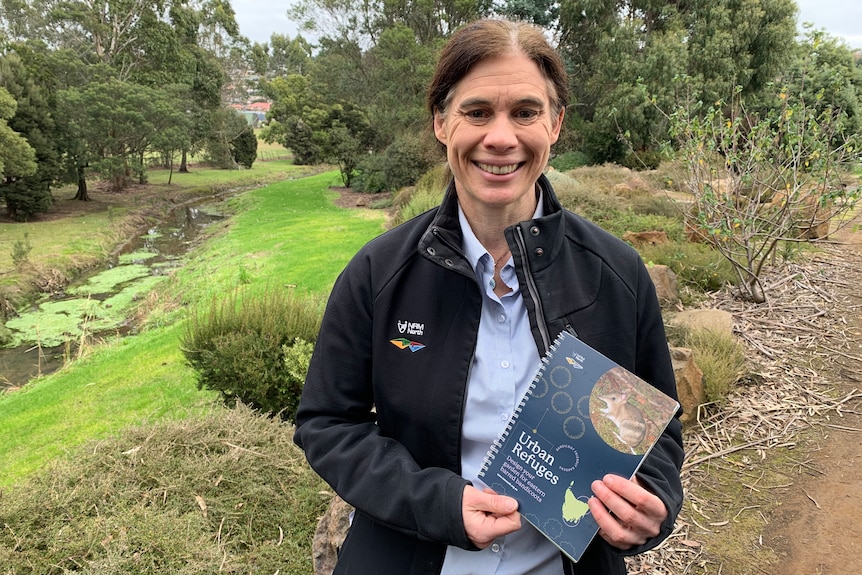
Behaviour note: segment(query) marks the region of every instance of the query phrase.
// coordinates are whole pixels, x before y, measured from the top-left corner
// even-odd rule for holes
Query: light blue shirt
[[[499,298],[491,288],[495,262],[477,239],[459,206],[459,217],[464,239],[464,251],[475,271],[483,296],[483,301],[477,343],[468,383],[466,406],[462,430],[462,475],[480,490],[487,487],[477,476],[492,442],[503,432],[510,417],[528,388],[541,361],[531,332],[526,308],[521,295],[511,256],[501,271],[501,280],[513,290]],[[441,575],[559,575],[563,572],[560,550],[523,519],[520,531],[498,539],[482,551],[469,551],[451,546],[447,548]],[[543,216],[540,197],[534,218]]]

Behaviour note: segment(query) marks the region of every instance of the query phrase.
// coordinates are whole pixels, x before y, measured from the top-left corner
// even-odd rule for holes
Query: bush
[[[221,301],[214,299],[209,309],[192,313],[182,337],[181,346],[187,361],[198,373],[198,387],[218,391],[228,406],[241,402],[267,413],[278,414],[284,419],[293,421],[306,374],[297,368],[304,360],[297,360],[297,355],[310,357],[313,343],[316,339],[321,319],[321,306],[317,300],[303,299],[282,290],[269,289],[260,294],[251,293],[242,298],[236,291],[227,299]]]
[[[238,164],[250,169],[257,157],[257,153],[258,141],[253,129],[249,127],[238,135],[231,144],[231,149],[234,161]]]
[[[42,473],[0,494],[0,564],[3,575],[61,575],[65,573],[100,575],[131,573],[138,575],[177,574],[312,573],[311,542],[317,519],[329,499],[321,495],[328,488],[306,464],[303,454],[292,442],[294,428],[240,406],[236,410],[216,409],[207,415],[127,429],[116,437],[95,441],[56,461]]]
[[[668,338],[673,345],[685,347],[693,350],[696,363],[703,370],[706,401],[720,403],[725,399],[745,373],[746,365],[745,350],[738,340],[732,335],[710,329],[691,329],[676,326],[668,328]]]
[[[686,286],[701,292],[718,290],[735,282],[736,278],[733,268],[723,256],[705,244],[693,243],[682,241],[652,246],[642,246],[639,250],[643,259],[655,264],[666,265],[675,273],[681,286]]]
[[[380,193],[387,191],[387,186],[385,170],[385,158],[378,154],[372,154],[361,158],[358,162],[357,167],[357,173],[353,179],[352,184],[353,189],[358,192],[373,194]]]
[[[662,153],[658,150],[641,150],[639,151],[633,151],[627,154],[621,161],[621,165],[630,169],[638,171],[651,170],[657,169],[660,165],[662,160]]]
[[[577,151],[573,151],[557,155],[549,161],[549,165],[555,169],[555,170],[563,172],[584,166],[588,164],[588,157],[583,152]]]

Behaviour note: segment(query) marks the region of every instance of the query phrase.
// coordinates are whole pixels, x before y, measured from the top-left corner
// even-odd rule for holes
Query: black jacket
[[[461,519],[461,497],[466,481],[460,475],[460,441],[467,382],[476,342],[482,299],[475,275],[463,252],[454,185],[450,185],[441,206],[377,237],[360,250],[337,279],[326,310],[297,415],[296,443],[303,448],[312,467],[357,511],[335,572],[354,574],[439,574],[448,544],[471,549]],[[540,356],[563,329],[574,331],[582,340],[668,394],[676,398],[674,377],[655,289],[638,254],[627,244],[560,206],[547,179],[540,178],[547,216],[521,223],[505,230]],[[622,553],[597,537],[577,566],[565,561],[566,573],[625,574],[623,556],[652,548],[671,533],[683,496],[679,473],[683,458],[680,423],[674,419],[637,474],[665,504],[670,513],[659,536],[642,547]]]

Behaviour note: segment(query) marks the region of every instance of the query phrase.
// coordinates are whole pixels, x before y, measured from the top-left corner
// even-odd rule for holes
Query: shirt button
[[[503,360],[500,365],[501,365],[502,368],[507,369],[509,368],[510,364],[511,363],[507,360]]]
[[[502,323],[506,321],[506,315],[504,314],[499,314],[497,318],[498,320],[498,322]]]
[[[491,551],[494,553],[499,553],[500,551],[500,545],[496,543],[493,543],[491,546]]]
[[[504,412],[505,413],[501,413],[500,416],[501,421],[508,421],[509,417],[509,414]]]

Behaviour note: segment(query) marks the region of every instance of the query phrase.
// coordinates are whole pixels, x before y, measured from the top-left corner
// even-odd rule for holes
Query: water
[[[83,301],[95,306],[118,299],[130,289],[145,289],[181,265],[183,256],[188,253],[203,230],[213,222],[223,219],[224,215],[214,210],[212,205],[203,204],[176,208],[166,219],[125,244],[104,270],[95,270],[68,286],[65,293],[57,294],[41,302],[29,311],[40,315],[47,307],[62,306],[64,302]],[[66,357],[75,357],[77,337],[66,336],[60,344],[44,347],[36,341],[28,341],[17,347],[0,349],[0,389],[21,387],[34,377],[51,373],[63,366]],[[129,329],[122,319],[101,333],[120,334]],[[123,314],[119,308],[107,303],[106,307],[117,316],[105,320],[104,325]],[[100,331],[89,331],[88,335],[99,336]],[[94,321],[90,328],[98,328],[101,323]],[[121,279],[112,281],[104,281],[107,276]],[[16,320],[12,318],[7,325],[11,329]],[[132,278],[123,280],[124,272]],[[62,311],[58,316],[63,319]]]

